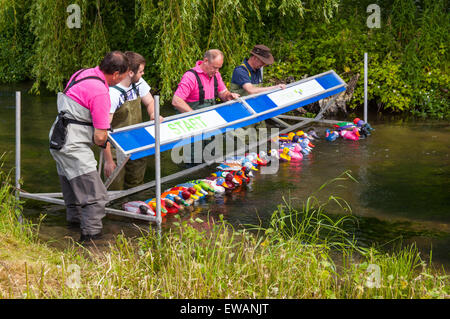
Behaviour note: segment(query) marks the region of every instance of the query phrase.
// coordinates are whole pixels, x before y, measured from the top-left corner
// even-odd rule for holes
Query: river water
[[[358,218],[359,226],[355,234],[358,241],[365,246],[375,243],[387,247],[395,243],[416,244],[423,258],[428,258],[431,248],[433,261],[450,270],[450,123],[441,121],[425,121],[370,114],[369,121],[376,131],[366,139],[358,141],[338,140],[330,143],[323,139],[313,142],[316,146],[311,154],[298,163],[281,163],[277,174],[264,175],[257,172],[250,186],[224,196],[211,197],[200,204],[188,215],[206,219],[208,215],[214,218],[221,214],[234,226],[266,223],[278,205],[283,203],[283,197],[300,208],[303,201],[325,183],[348,170],[358,183],[348,180],[333,184],[318,193],[318,198],[325,202],[330,195],[341,196],[350,206],[353,214]],[[48,151],[48,131],[56,116],[56,98],[54,94],[30,95],[26,93],[30,86],[26,83],[12,86],[0,85],[0,154],[6,152],[3,170],[14,168],[15,90],[22,90],[22,159],[21,164],[22,188],[29,192],[60,192],[55,164]],[[57,246],[62,246],[71,238],[78,239],[79,230],[68,228],[65,223],[64,207],[29,200],[25,203],[24,214],[36,222],[41,214],[47,215],[40,226],[40,236],[46,240],[50,240]],[[148,229],[148,224],[109,215],[104,221],[104,233],[108,239],[122,232],[127,236],[138,236],[142,230]],[[162,186],[163,190],[183,181],[205,177],[215,170],[213,166]],[[162,177],[181,170],[170,161],[170,151],[162,154]],[[125,200],[143,200],[153,197],[155,192],[151,189],[131,196]],[[153,158],[150,158],[146,178],[147,182],[153,180],[154,168]],[[164,220],[164,227],[169,227],[175,218],[170,216]],[[165,117],[173,113],[170,107],[160,110]],[[323,137],[325,127],[317,126],[317,132]],[[122,201],[112,202],[112,207],[120,208]]]

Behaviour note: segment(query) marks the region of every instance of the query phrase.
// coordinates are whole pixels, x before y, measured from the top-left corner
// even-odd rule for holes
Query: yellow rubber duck
[[[288,154],[290,150],[288,147],[284,147],[282,152],[280,154],[280,159],[282,160],[289,161],[291,160],[291,156],[289,155]]]

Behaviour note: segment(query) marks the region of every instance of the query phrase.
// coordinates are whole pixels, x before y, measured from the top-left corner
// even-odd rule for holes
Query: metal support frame
[[[161,193],[160,170],[160,124],[159,107],[160,109],[159,102],[159,97],[160,96],[156,95],[154,101],[154,109],[155,131],[155,177],[156,185],[155,183],[156,189],[156,221],[159,232],[161,225],[162,221],[161,214]]]
[[[202,169],[224,158],[220,155],[211,161],[200,164],[188,169],[160,178],[160,163],[159,100],[159,96],[155,96],[155,145],[155,163],[155,180],[127,190],[119,191],[108,191],[108,196],[109,202],[150,188],[156,186],[157,208],[157,216],[142,215],[131,213],[121,210],[105,207],[105,213],[157,223],[160,228],[161,222],[161,204],[160,197],[161,191],[160,187],[161,183],[168,182]],[[20,190],[20,119],[20,92],[17,92],[16,97],[16,187],[18,190],[18,196],[25,198],[47,202],[60,205],[65,205],[64,200],[57,197],[62,197],[62,193],[30,193]],[[304,126],[312,122],[321,122],[328,123],[333,121],[321,119],[324,113],[341,93],[341,92],[333,96],[315,118],[308,118],[284,115],[279,115],[273,118],[274,121],[285,127],[284,129],[277,133],[269,136],[267,140],[260,141],[247,145],[251,149],[265,143],[280,134],[286,133]],[[119,145],[115,145],[119,150],[125,156],[111,176],[105,182],[105,186],[108,187],[119,172],[125,165],[131,156],[128,152],[124,152]],[[225,155],[225,157],[241,152],[245,151],[246,145],[244,147]],[[291,125],[280,119],[298,120],[298,123]],[[254,110],[244,101],[243,105],[250,110],[254,115]],[[143,124],[137,124],[126,128],[139,127]],[[310,80],[326,73],[326,72],[310,78]],[[207,108],[197,111],[198,112],[207,110]],[[101,153],[100,160],[103,160]]]
[[[21,161],[21,92],[17,90],[16,95],[16,102],[15,100],[16,105],[15,114],[16,118],[15,129],[16,138],[15,143],[16,150],[15,151],[15,178],[16,196],[18,200],[20,190],[19,192],[20,187]]]
[[[368,123],[367,107],[368,109],[368,89],[367,85],[368,79],[368,54],[366,51],[364,54],[364,122]]]
[[[131,156],[132,155],[127,155],[126,157],[119,160],[119,156],[118,158],[117,156],[118,164],[112,173],[107,179],[104,183],[106,188],[108,188],[124,167],[128,161]],[[103,154],[103,150],[101,153]]]

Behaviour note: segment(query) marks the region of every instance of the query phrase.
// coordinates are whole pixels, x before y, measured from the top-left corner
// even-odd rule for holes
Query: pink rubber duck
[[[340,131],[340,135],[345,139],[347,139],[355,141],[359,140],[359,133],[357,128],[355,126],[351,131],[345,130]]]

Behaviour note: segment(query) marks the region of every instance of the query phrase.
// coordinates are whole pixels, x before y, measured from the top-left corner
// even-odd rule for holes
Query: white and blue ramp
[[[285,90],[279,89],[248,96],[235,100],[194,111],[167,117],[160,125],[161,133],[160,150],[164,151],[199,140],[209,138],[214,135],[223,133],[227,130],[241,128],[282,114],[287,112],[337,94],[346,90],[346,83],[332,70],[288,85]],[[118,129],[109,134],[109,140],[123,155],[133,160],[152,155],[155,153],[154,123],[151,121]]]

